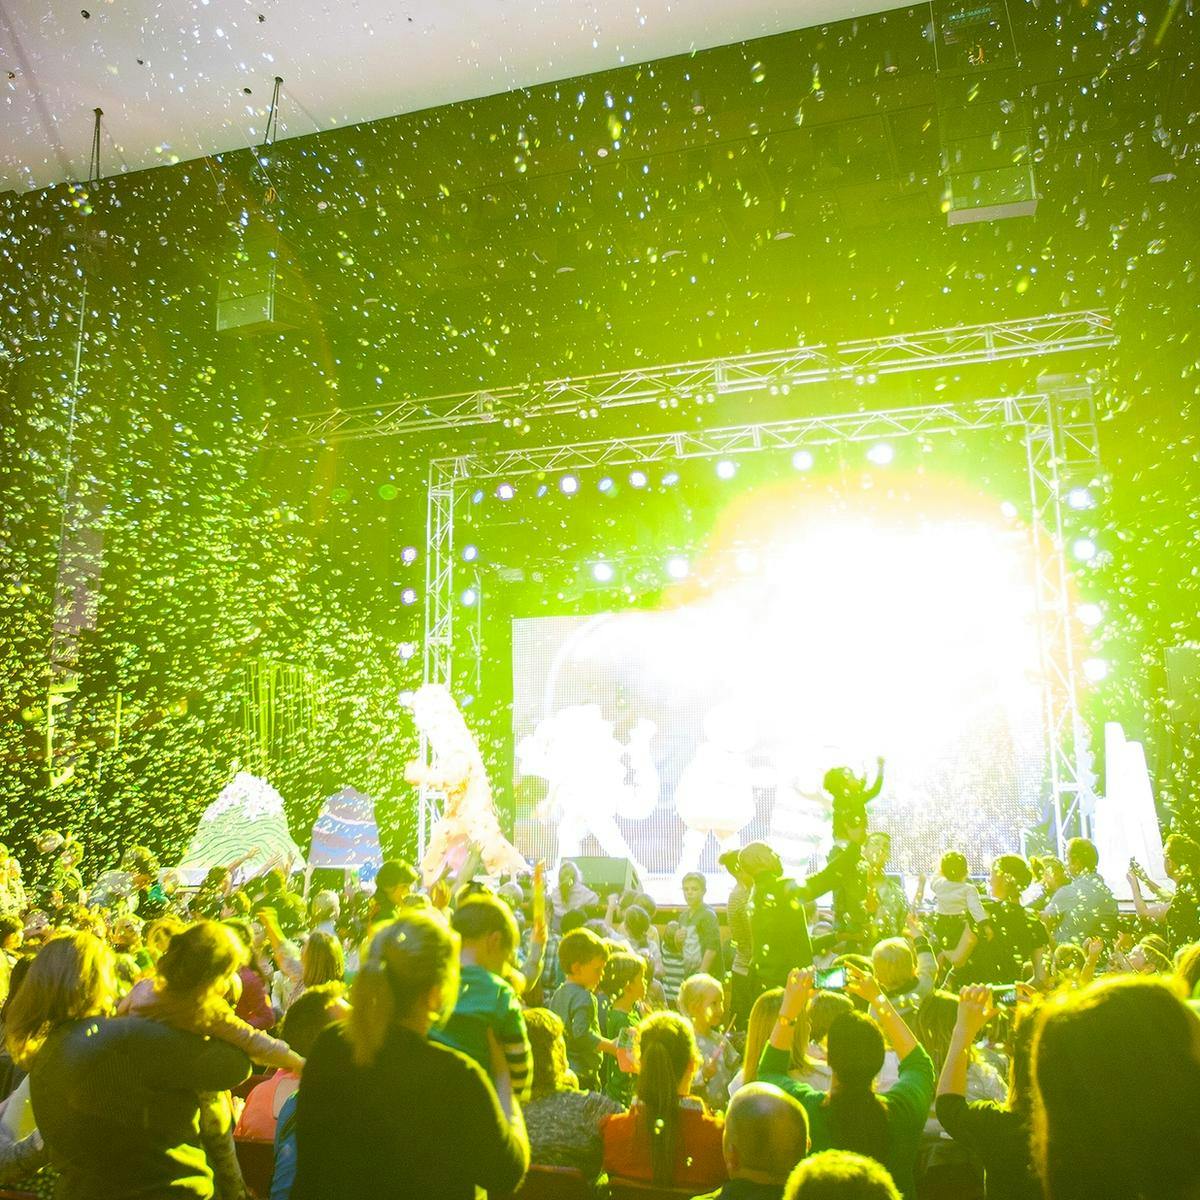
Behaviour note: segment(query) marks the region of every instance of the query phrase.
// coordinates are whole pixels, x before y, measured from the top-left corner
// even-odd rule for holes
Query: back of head
[[[457,998],[459,937],[438,915],[417,909],[404,909],[397,919],[383,926],[374,936],[354,981],[348,1030],[356,1064],[364,1067],[374,1062],[389,1032],[398,1021],[413,1016],[421,1005],[429,1003],[432,990],[441,989],[441,1016],[449,1015]]]
[[[625,910],[623,919],[626,933],[632,938],[640,942],[646,940],[650,926],[650,916],[641,906],[635,904]]]
[[[731,1178],[748,1171],[767,1175],[770,1182],[783,1183],[797,1162],[803,1158],[808,1149],[808,1123],[804,1108],[798,1101],[773,1084],[751,1082],[735,1093],[727,1109],[724,1133],[724,1155]]]
[[[326,983],[307,988],[289,1007],[283,1019],[280,1036],[299,1056],[308,1057],[321,1031],[335,1020],[334,1005],[344,996],[344,987],[338,983]]]
[[[1175,958],[1175,975],[1182,983],[1188,996],[1194,995],[1200,983],[1200,943],[1193,943],[1183,947],[1177,952]]]
[[[667,1012],[657,1012],[648,1017],[637,1026],[639,1065],[636,1087],[638,1101],[638,1136],[649,1146],[654,1183],[668,1186],[672,1185],[678,1135],[680,1088],[689,1072],[698,1062],[699,1056],[691,1026],[682,1016]]]
[[[645,975],[646,963],[640,956],[619,950],[609,956],[598,989],[613,999],[620,997],[630,984]]]
[[[889,1142],[887,1110],[873,1090],[873,1082],[885,1062],[885,1045],[881,1029],[870,1017],[855,1010],[845,1013],[834,1020],[829,1029],[827,1060],[836,1084],[829,1097],[828,1106],[831,1141],[836,1148],[850,1150],[882,1161],[886,1156]]]
[[[302,952],[302,980],[305,987],[343,981],[345,974],[344,952],[340,941],[332,935],[323,931],[313,931],[306,940]]]
[[[1096,871],[1099,859],[1097,847],[1091,840],[1081,837],[1071,838],[1068,843],[1066,853],[1068,867],[1076,874]]]
[[[1004,854],[995,859],[993,863],[993,869],[1007,878],[1018,896],[1029,888],[1033,880],[1033,874],[1028,863],[1018,855],[1010,854]]]
[[[417,873],[411,865],[402,860],[390,860],[383,863],[375,877],[375,887],[377,892],[387,893],[397,886],[414,886],[418,878]]]
[[[451,925],[465,943],[495,934],[500,934],[500,941],[506,952],[511,952],[517,945],[520,937],[515,918],[510,907],[497,897],[482,893],[473,896],[458,906],[451,919]]]
[[[764,842],[751,842],[739,852],[739,864],[741,869],[753,879],[763,875],[771,875],[778,874],[780,867],[780,861],[775,851]]]
[[[532,1094],[534,1098],[552,1094],[564,1088],[568,1069],[563,1020],[547,1008],[528,1008],[524,1013],[527,1032],[530,1043],[533,1063],[532,1072]]]
[[[1034,1035],[1033,1056],[1034,1101],[1034,1156],[1047,1200],[1166,1200],[1193,1196],[1200,1185],[1200,1026],[1196,1017],[1167,984],[1144,977],[1123,977],[1097,983],[1085,990],[1061,995],[1044,1006]]]
[[[1180,834],[1171,834],[1164,845],[1164,853],[1176,866],[1181,872],[1190,875],[1200,875],[1200,843],[1188,835]]]
[[[901,1200],[900,1194],[886,1168],[870,1158],[841,1150],[827,1150],[812,1156],[799,1164],[789,1178],[784,1194],[784,1200]]]
[[[956,851],[950,851],[943,854],[940,861],[939,872],[946,880],[953,882],[962,882],[966,880],[968,873],[968,864],[964,855]]]
[[[747,1083],[757,1079],[759,1060],[780,1012],[784,993],[782,988],[775,988],[762,992],[754,1002],[748,1019],[743,1062],[743,1078]]]
[[[720,1005],[723,992],[721,983],[709,974],[697,973],[687,977],[681,984],[678,990],[678,1010],[689,1019],[694,1020],[701,1015],[704,1009],[713,1005]]]
[[[157,972],[162,982],[169,990],[181,994],[197,994],[224,981],[247,961],[247,951],[235,933],[219,922],[207,920],[198,922],[174,935],[157,963]]]
[[[935,990],[923,999],[917,1011],[914,1032],[934,1063],[935,1071],[940,1073],[946,1057],[957,1019],[958,1007],[958,997],[947,991]]]
[[[311,915],[314,923],[321,923],[336,920],[340,912],[340,900],[336,892],[329,889],[323,889],[314,896],[311,907]]]
[[[841,1015],[854,1009],[854,1005],[851,999],[843,993],[819,989],[813,996],[809,1011],[809,1037],[812,1042],[823,1043],[834,1020]]]
[[[116,988],[114,957],[110,948],[91,933],[75,932],[56,935],[42,947],[28,969],[17,993],[8,1007],[5,1022],[5,1040],[13,1060],[27,1069],[40,1046],[52,1030],[65,1022],[107,1011],[115,998]]]
[[[880,985],[886,993],[892,993],[909,987],[915,983],[916,973],[916,959],[908,942],[901,938],[889,938],[877,943],[872,952],[871,968]]]

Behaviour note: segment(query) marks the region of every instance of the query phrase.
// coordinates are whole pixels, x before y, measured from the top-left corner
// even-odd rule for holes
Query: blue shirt
[[[1103,936],[1107,927],[1115,926],[1118,914],[1117,900],[1096,871],[1079,875],[1053,894],[1043,911],[1046,916],[1061,918],[1054,929],[1053,937],[1056,944],[1072,943],[1081,945],[1087,938]]]

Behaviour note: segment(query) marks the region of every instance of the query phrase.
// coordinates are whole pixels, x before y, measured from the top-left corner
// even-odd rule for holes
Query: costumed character
[[[1127,739],[1120,723],[1111,722],[1105,724],[1105,792],[1095,798],[1092,833],[1099,855],[1099,872],[1118,899],[1131,899],[1132,891],[1127,875],[1129,861],[1134,858],[1151,878],[1161,883],[1166,876],[1162,835],[1156,811],[1153,789],[1142,744]]]
[[[771,813],[768,842],[778,853],[786,875],[803,877],[816,871],[825,862],[833,843],[831,824],[832,800],[821,788],[821,770],[814,755],[785,742],[775,756],[775,793]]]
[[[426,738],[433,755],[432,765],[414,759],[405,770],[408,783],[440,793],[444,800],[442,813],[435,823],[420,867],[426,887],[431,886],[448,871],[461,871],[474,847],[488,875],[499,876],[528,872],[530,866],[502,832],[493,806],[492,794],[485,767],[475,739],[448,690],[442,684],[425,684],[407,699],[419,731]]]
[[[173,871],[185,884],[199,885],[213,868],[240,869],[239,881],[253,878],[279,866],[288,874],[304,868],[304,857],[289,831],[283,798],[267,781],[244,771],[238,771],[204,812],[186,852]]]
[[[677,873],[682,876],[699,870],[700,861],[710,833],[717,839],[721,853],[737,849],[739,833],[753,820],[756,810],[754,792],[755,774],[746,757],[756,740],[756,733],[737,704],[728,703],[715,706],[703,718],[704,739],[681,773],[674,792],[677,813],[686,826]]]
[[[383,861],[373,799],[349,786],[325,799],[312,831],[306,878],[306,887],[314,868],[321,867],[356,873],[362,883],[373,880]]]
[[[832,823],[834,844],[828,856],[831,867],[841,859],[847,859],[846,868],[833,892],[835,928],[843,949],[852,949],[866,942],[870,923],[866,903],[869,886],[868,872],[861,856],[861,847],[867,835],[868,805],[882,791],[884,760],[879,757],[875,781],[868,785],[866,772],[859,776],[848,766],[834,767],[825,773],[824,786],[832,801]]]
[[[627,819],[645,819],[653,813],[659,797],[660,779],[649,746],[658,729],[649,719],[636,722],[625,745],[614,736],[613,723],[605,719],[598,704],[571,705],[540,721],[532,734],[519,741],[516,751],[520,773],[543,777],[550,787],[538,811],[542,821],[556,825],[557,843],[556,868],[564,859],[579,855],[588,833],[596,838],[606,856],[629,859],[639,873],[643,871],[616,822],[617,815]]]

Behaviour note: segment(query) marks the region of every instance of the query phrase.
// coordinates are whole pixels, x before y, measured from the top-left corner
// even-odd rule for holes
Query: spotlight
[[[404,565],[411,565],[416,561],[418,554],[416,546],[407,546],[403,548],[401,555],[401,560]]]
[[[1077,511],[1085,510],[1093,507],[1095,502],[1091,493],[1086,487],[1077,487],[1070,490],[1067,495],[1067,503],[1070,508]]]
[[[1084,562],[1092,560],[1096,556],[1097,548],[1093,540],[1085,537],[1076,540],[1073,544],[1073,552],[1076,558]]]
[[[515,494],[515,490],[512,484],[505,482],[498,485],[496,492],[498,499],[505,501],[513,500]]]
[[[737,467],[733,461],[729,460],[720,460],[716,465],[716,473],[718,477],[723,480],[728,480],[733,478],[736,473]]]
[[[1093,628],[1100,624],[1103,618],[1103,613],[1099,605],[1094,603],[1084,603],[1077,608],[1077,616],[1081,623],[1089,628]]]
[[[461,601],[464,606],[470,607],[475,605],[478,599],[478,591],[473,587],[468,587],[461,595]]]
[[[667,561],[666,570],[669,577],[676,580],[681,580],[687,577],[689,570],[689,565],[687,559],[681,556],[674,556]]]
[[[645,472],[638,470],[633,470],[629,476],[629,482],[631,487],[639,489],[646,487],[648,482],[648,478]]]
[[[614,568],[607,562],[601,561],[593,564],[591,570],[592,575],[595,580],[600,583],[610,583],[614,577]]]
[[[480,504],[484,498],[484,492],[481,490],[476,490],[472,496],[472,504]]]
[[[537,487],[535,495],[539,499],[545,496],[548,492],[548,485],[543,483]]]
[[[886,466],[894,460],[894,449],[889,443],[881,442],[872,446],[867,453],[868,460],[876,466]]]
[[[564,475],[559,482],[559,487],[563,494],[568,495],[573,495],[578,491],[579,483],[577,477],[573,475]]]
[[[462,551],[462,558],[464,562],[474,562],[478,557],[478,550],[476,546],[472,544],[467,544]]]
[[[811,469],[814,464],[814,455],[809,450],[797,450],[793,455],[791,461],[794,468],[800,471],[806,471]]]
[[[411,659],[416,654],[416,645],[411,642],[403,642],[398,647],[398,654],[401,659],[406,661]]]
[[[401,594],[401,602],[406,605],[411,605],[415,603],[417,599],[417,591],[413,588],[409,587],[404,589]]]
[[[1089,658],[1082,663],[1084,675],[1088,681],[1094,683],[1100,682],[1106,678],[1109,672],[1109,665],[1107,661],[1097,658]]]
[[[1000,510],[1003,516],[1010,520],[1015,519],[1018,515],[1018,510],[1015,504],[1009,501],[1003,501],[1000,506]]]
[[[742,574],[751,574],[757,570],[759,564],[758,555],[752,550],[743,548],[737,551],[735,558],[736,569]]]
[[[661,482],[663,487],[668,487],[673,486],[679,482],[680,477],[678,472],[670,471],[663,476]]]
[[[612,492],[615,483],[611,477],[605,476],[598,482],[598,490],[602,493],[608,493]]]
[[[378,494],[380,498],[386,501],[395,500],[399,493],[397,488],[392,483],[384,483],[378,487]]]

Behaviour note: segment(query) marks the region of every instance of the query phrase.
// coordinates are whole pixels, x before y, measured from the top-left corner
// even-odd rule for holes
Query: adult
[[[1042,983],[1046,973],[1046,953],[1049,941],[1045,925],[1037,916],[1022,905],[1021,897],[1032,884],[1032,872],[1025,860],[1015,854],[1004,854],[993,861],[989,879],[989,888],[992,899],[984,901],[985,921],[978,931],[967,929],[958,955],[966,959],[954,971],[955,980],[961,983],[1007,984],[1027,979],[1026,964],[1031,965],[1034,982]]]
[[[690,872],[683,877],[681,885],[686,907],[680,915],[679,922],[684,931],[684,968],[685,975],[723,973],[720,966],[721,946],[719,921],[714,910],[704,903],[707,881],[700,872]]]
[[[1156,888],[1157,900],[1149,903],[1143,895],[1141,880],[1137,872],[1132,871],[1127,875],[1136,911],[1143,920],[1165,924],[1169,946],[1174,951],[1200,939],[1200,843],[1185,835],[1173,834],[1164,843],[1164,871],[1175,886],[1173,893]]]
[[[872,1159],[855,1153],[837,1150],[828,1150],[816,1154],[802,1162],[791,1175],[785,1193],[785,1200],[900,1200],[900,1195],[886,1169]]]
[[[814,1018],[823,1018],[819,1037],[826,1036],[833,1019],[852,1008],[852,1002],[841,993],[821,991],[814,995],[808,1007],[798,1015],[794,1029],[788,1071],[791,1078],[804,1081],[817,1088],[827,1089],[832,1079],[822,1051],[815,1043],[820,1040],[814,1028]],[[741,1069],[730,1082],[729,1090],[731,1097],[742,1087],[757,1080],[761,1056],[777,1020],[785,989],[775,988],[762,993],[755,1002],[748,1022]]]
[[[730,980],[731,984],[729,1002],[733,1023],[738,1028],[745,1028],[754,1001],[755,991],[752,974],[753,942],[750,918],[753,878],[740,864],[740,851],[733,850],[722,854],[719,861],[735,880],[727,901],[726,917],[733,956],[730,966]]]
[[[774,850],[763,842],[752,842],[739,853],[739,865],[753,881],[752,939],[754,944],[753,968],[757,987],[784,987],[791,969],[810,967],[813,961],[813,948],[809,933],[806,904],[832,889],[848,871],[856,868],[860,858],[859,846],[852,842],[824,869],[811,876],[802,884],[783,876],[781,862]]]
[[[582,876],[577,864],[569,860],[564,860],[559,867],[557,877],[557,885],[552,897],[554,909],[559,919],[568,911],[592,909],[599,904],[599,895],[583,882]]]
[[[802,1106],[776,1086],[765,1083],[751,1083],[737,1092],[726,1113],[722,1147],[729,1179],[721,1188],[696,1200],[782,1200],[784,1187],[792,1169],[808,1152],[808,1119]]]
[[[240,1050],[216,1038],[205,1038],[139,1017],[107,1017],[116,996],[111,950],[88,932],[55,936],[38,954],[7,1016],[6,1037],[16,1062],[29,1066],[30,1097],[37,1126],[60,1178],[58,1195],[73,1200],[142,1200],[149,1197],[213,1200],[214,1176],[200,1138],[200,1092],[219,1092],[241,1083],[249,1074],[249,1061]]]
[[[709,1114],[702,1101],[688,1094],[701,1060],[690,1024],[677,1014],[660,1011],[643,1020],[638,1027],[639,1066],[634,1105],[628,1112],[607,1117],[603,1122],[604,1168],[610,1175],[650,1181],[661,1187],[711,1187],[725,1179],[721,1120]]]
[[[828,1033],[828,1060],[832,1081],[828,1094],[787,1076],[786,1069],[796,1022],[807,1007],[812,993],[812,973],[797,970],[790,975],[780,1013],[761,1062],[760,1077],[776,1083],[802,1102],[808,1112],[812,1145],[815,1150],[834,1148],[856,1151],[885,1164],[905,1198],[916,1197],[915,1168],[920,1138],[933,1099],[934,1073],[930,1058],[871,975],[847,965],[851,977],[846,989],[869,1003],[875,1017],[854,1010],[835,1019]],[[899,1079],[882,1095],[875,1094],[874,1081],[885,1063],[885,1035],[899,1061]]]
[[[375,889],[369,917],[370,924],[392,919],[401,905],[418,881],[418,874],[410,864],[402,860],[390,860],[383,863],[375,877]]]
[[[1097,870],[1100,857],[1093,841],[1077,836],[1068,842],[1066,861],[1070,882],[1055,892],[1042,911],[1056,945],[1072,944],[1082,946],[1089,938],[1107,938],[1115,934],[1118,914],[1117,901]]]
[[[533,1057],[532,1095],[524,1110],[531,1151],[531,1161],[537,1165],[571,1167],[581,1171],[593,1182],[602,1170],[603,1148],[600,1125],[604,1117],[623,1111],[622,1104],[602,1093],[580,1089],[568,1068],[563,1022],[556,1014],[545,1008],[532,1008],[525,1011],[525,1021]]]
[[[1063,993],[1046,1004],[1034,1034],[1033,1057],[1034,1098],[1033,1158],[1047,1200],[1193,1200],[1200,1195],[1200,1021],[1169,985],[1143,976],[1108,979],[1081,991]]]
[[[868,941],[873,943],[900,935],[904,931],[910,908],[908,899],[900,882],[887,874],[887,865],[891,851],[891,836],[883,831],[874,831],[867,835],[862,851],[863,864],[866,876],[866,890],[864,906],[867,921]]]
[[[1007,1103],[1001,1104],[984,1100],[968,1101],[969,1073],[974,1042],[995,1014],[990,987],[972,986],[962,989],[953,1033],[938,1082],[936,1104],[937,1120],[948,1135],[971,1150],[984,1165],[987,1200],[1041,1200],[1041,1191],[1033,1170],[1029,1145],[1029,1127],[1031,1103],[1031,1044],[1038,1009],[1024,1003],[1014,1014],[1010,1037],[1011,1059]]]
[[[353,984],[350,1018],[323,1031],[306,1063],[296,1107],[297,1168],[292,1200],[359,1200],[435,1196],[449,1200],[473,1200],[476,1186],[504,1195],[517,1190],[530,1157],[524,1124],[502,1051],[492,1048],[492,1082],[478,1065],[461,1053],[429,1041],[430,1027],[453,1009],[457,997],[459,938],[438,916],[411,909],[377,931]]]

